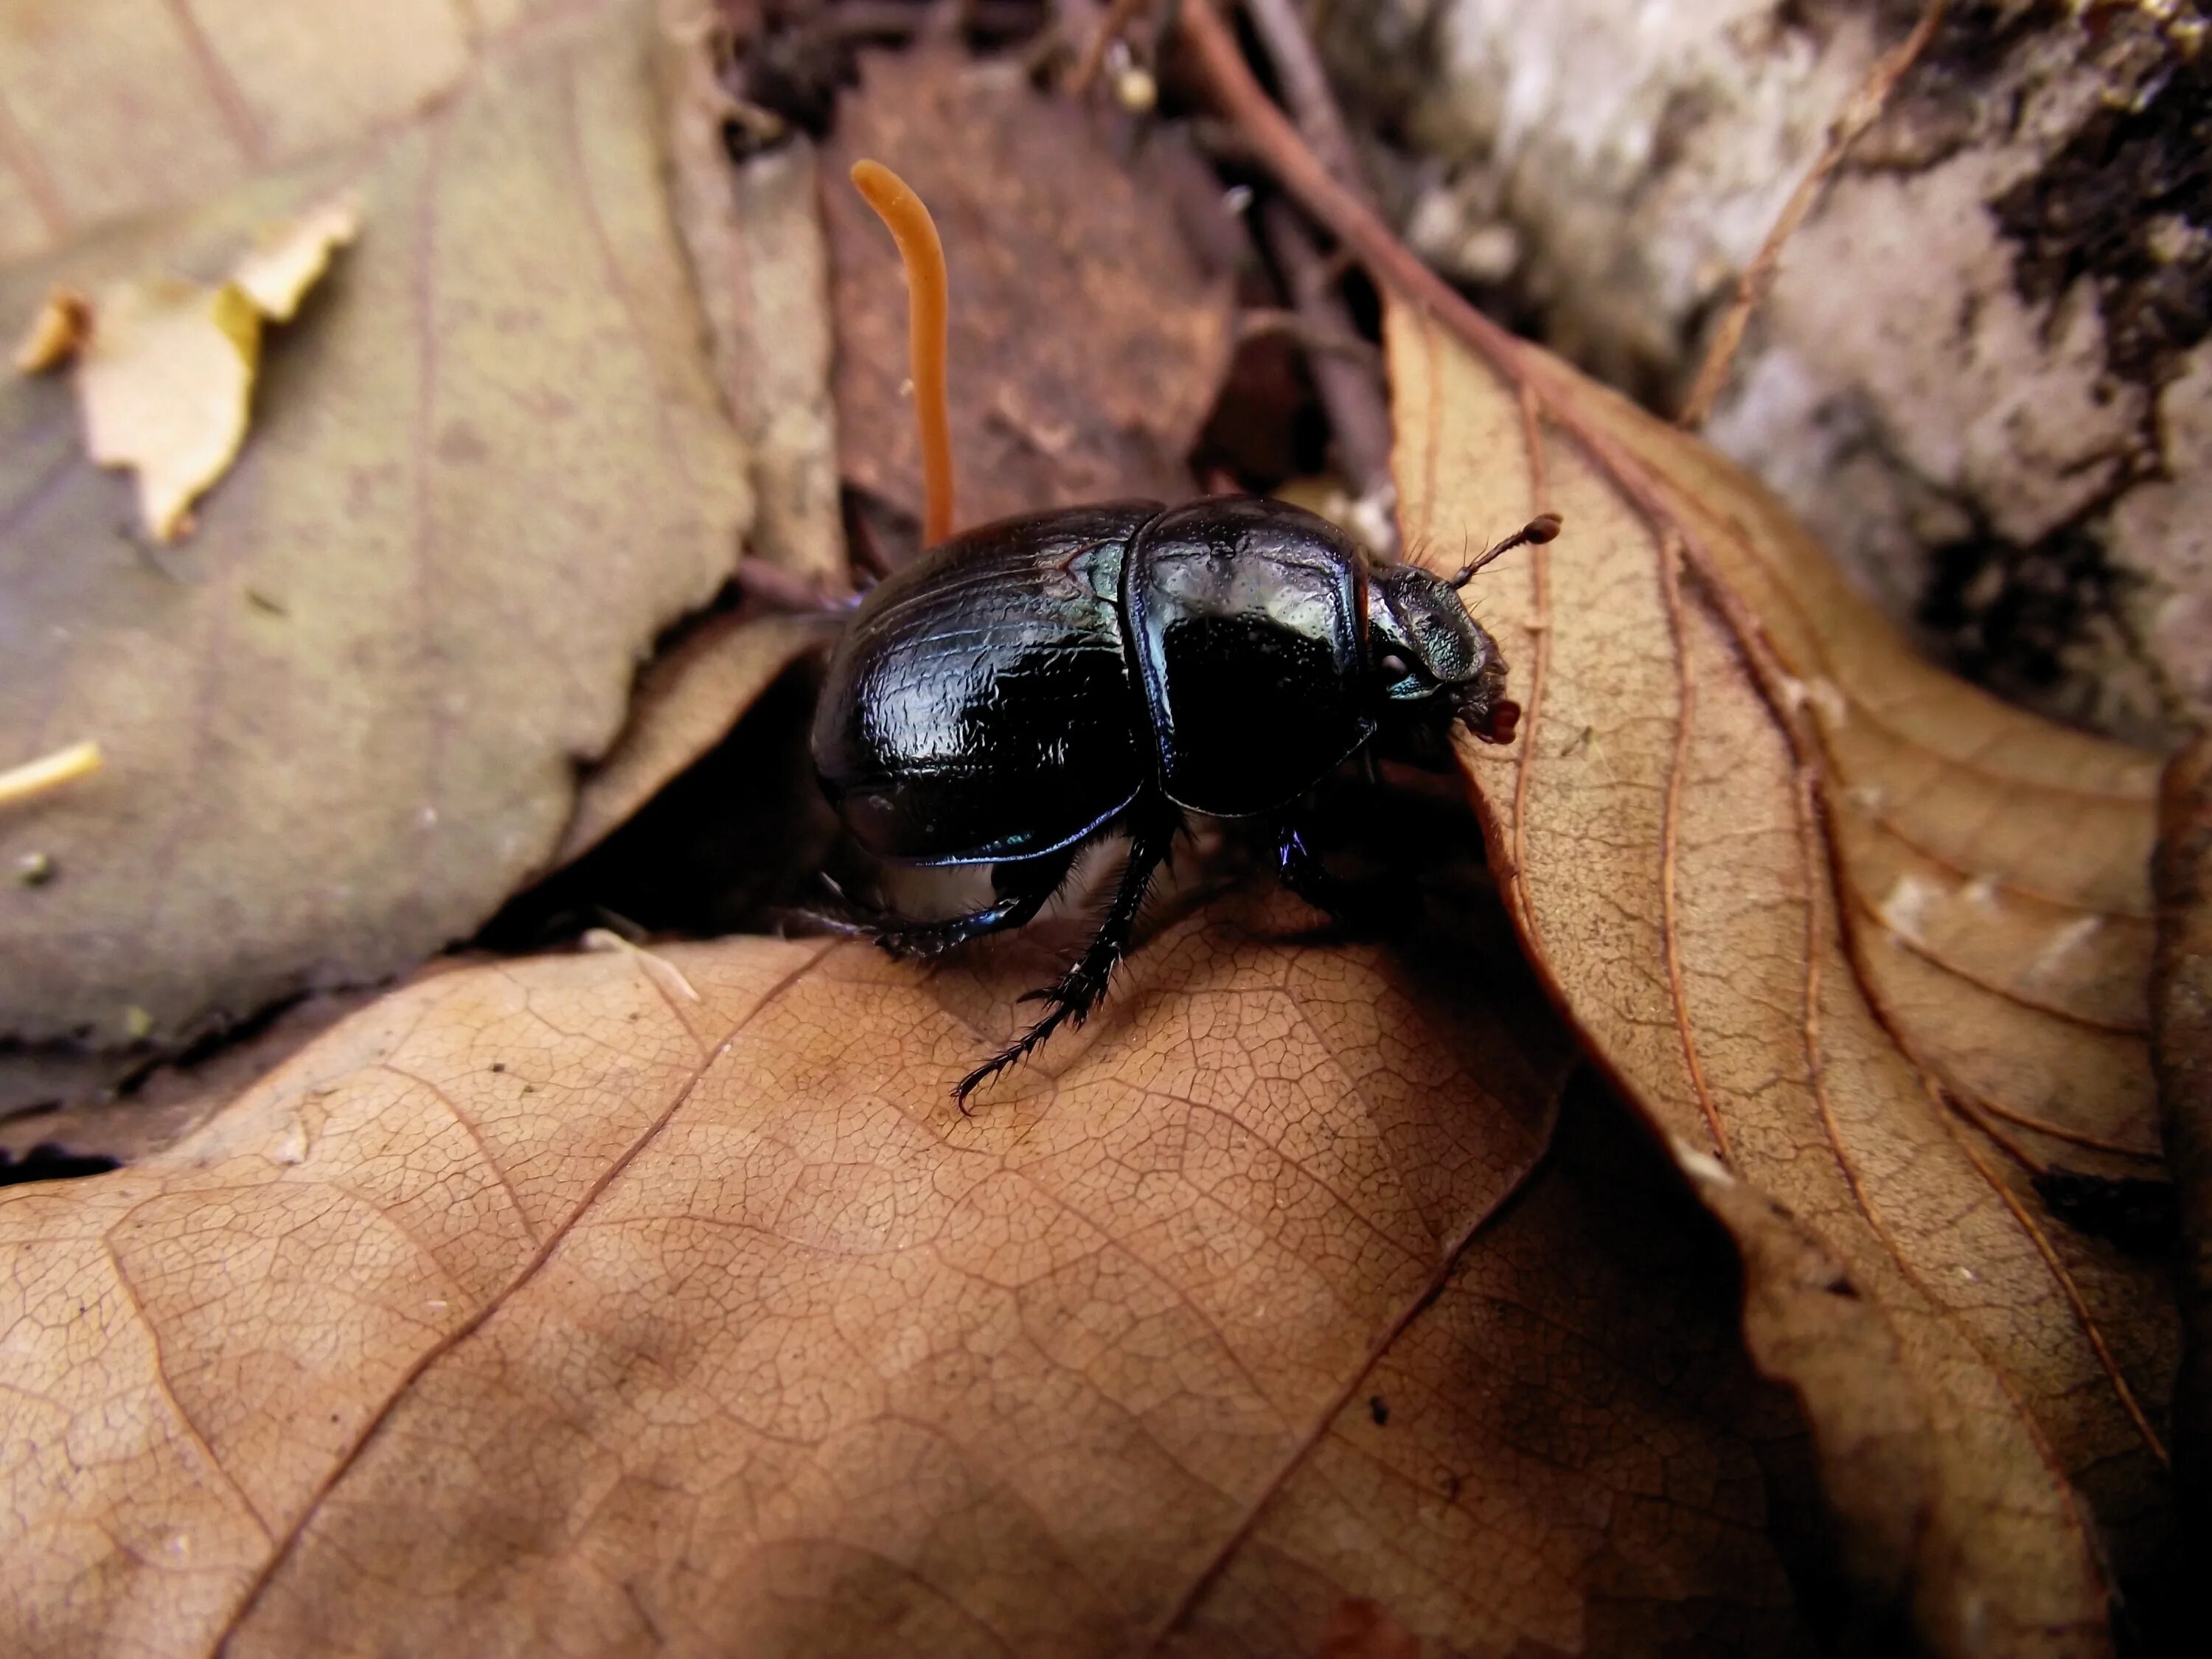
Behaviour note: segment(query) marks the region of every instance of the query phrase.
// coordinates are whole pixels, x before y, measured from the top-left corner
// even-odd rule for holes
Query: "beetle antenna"
[[[1464,587],[1475,574],[1504,553],[1518,546],[1546,544],[1555,538],[1561,528],[1562,520],[1556,514],[1543,514],[1534,519],[1519,531],[1494,544],[1477,558],[1462,568],[1448,583],[1455,589]]]
[[[896,173],[873,160],[861,160],[849,170],[852,183],[891,233],[902,260],[908,289],[910,369],[924,476],[923,544],[932,546],[951,534],[953,519],[953,477],[947,380],[948,279],[941,241],[929,211],[916,193]]]

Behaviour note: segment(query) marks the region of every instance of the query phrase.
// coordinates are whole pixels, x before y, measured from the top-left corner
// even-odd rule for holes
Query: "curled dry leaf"
[[[928,977],[861,945],[736,939],[663,952],[700,1000],[672,995],[626,951],[470,968],[400,991],[332,1031],[176,1147],[115,1175],[0,1199],[9,1389],[0,1394],[6,1645],[15,1653],[257,1654],[348,1650],[1044,1653],[1316,1651],[1348,1597],[1459,1650],[1648,1651],[1654,1630],[1777,1651],[1801,1634],[1766,1523],[1802,1425],[1782,1392],[1754,1378],[1729,1334],[1728,1273],[1663,1180],[1624,1178],[1619,1124],[1568,1129],[1564,1160],[1533,1174],[1575,1054],[1517,961],[1474,965],[1296,939],[1310,916],[1282,899],[1222,905],[1170,925],[1133,963],[1113,1003],[969,1120],[945,1091],[1041,965],[1027,945]]]
[[[132,223],[39,264],[0,272],[0,315],[27,316],[58,282],[90,291],[143,270],[227,271],[255,229],[356,188],[368,230],[264,353],[258,428],[179,555],[155,556],[118,535],[124,492],[78,453],[66,386],[9,376],[0,387],[0,751],[25,756],[92,733],[108,755],[102,779],[0,818],[0,869],[39,852],[58,872],[44,886],[0,885],[0,1038],[112,1046],[142,1034],[166,1046],[307,988],[381,980],[474,929],[554,853],[570,813],[577,762],[607,749],[650,642],[728,580],[749,512],[744,454],[700,357],[701,320],[660,185],[643,8],[589,5],[486,48],[453,94],[422,117],[173,216]]]
[[[2151,928],[2146,878],[2156,760],[2027,717],[1916,660],[1765,492],[1705,447],[1530,349],[1515,355],[1526,396],[1410,306],[1392,307],[1388,326],[1407,528],[1444,561],[1540,508],[1565,515],[1560,541],[1483,579],[1477,605],[1510,660],[1527,718],[1516,746],[1463,757],[1525,945],[1588,1044],[1674,1140],[1747,1260],[1747,1332],[1759,1362],[1802,1392],[1864,1585],[1905,1601],[1939,1650],[2100,1651],[2108,1641],[2106,1559],[2121,1583],[2156,1568],[2171,1525],[2162,1425],[2176,1343],[2160,1271],[2045,1214],[2029,1178],[2055,1160],[2108,1175],[2156,1173],[2158,1158],[2142,1012]]]
[[[2164,1142],[2178,1200],[2179,1258],[2175,1279],[2186,1344],[2174,1395],[2175,1461],[2191,1548],[2200,1560],[2212,1544],[2212,736],[2201,734],[2170,763],[2161,788],[2158,855],[2154,863],[2159,931],[2153,986],[2154,1041]]]
[[[950,352],[957,521],[965,525],[1071,502],[1133,496],[1176,500],[1190,493],[1185,459],[1217,395],[1232,347],[1229,274],[1210,270],[1178,226],[1174,204],[1218,213],[1218,187],[1189,150],[1164,132],[1125,160],[1073,101],[1039,94],[1012,64],[975,66],[951,44],[923,44],[903,54],[865,56],[860,88],[842,97],[824,159],[837,350],[835,381],[842,476],[919,516],[921,470],[907,375],[907,301],[893,248],[881,225],[844,179],[853,161],[872,157],[898,171],[936,216],[950,271]]]

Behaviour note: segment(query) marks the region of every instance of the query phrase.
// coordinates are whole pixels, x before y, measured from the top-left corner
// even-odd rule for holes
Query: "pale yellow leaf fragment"
[[[264,320],[288,321],[328,268],[334,251],[356,239],[362,223],[359,201],[349,192],[266,231],[218,287],[161,276],[112,284],[93,301],[62,287],[54,289],[17,348],[16,366],[27,374],[53,368],[74,356],[88,452],[99,465],[135,471],[143,522],[156,540],[171,543],[190,531],[191,504],[232,465],[246,436]]]
[[[103,762],[98,743],[86,740],[0,772],[0,807],[10,806],[34,799],[52,790],[98,771]]]
[[[76,384],[88,454],[100,465],[135,470],[142,520],[156,540],[171,543],[189,528],[191,504],[231,465],[243,441],[258,351],[261,315],[252,299],[234,283],[213,289],[168,278],[117,285],[103,292],[97,304],[98,327],[79,357]]]
[[[74,289],[58,285],[52,289],[18,343],[14,360],[16,369],[25,374],[44,373],[59,367],[75,355],[89,334],[93,311],[88,298]]]
[[[327,202],[294,220],[269,230],[234,269],[233,280],[265,318],[276,321],[289,321],[307,294],[327,270],[334,251],[356,240],[361,227],[360,200],[349,193]]]

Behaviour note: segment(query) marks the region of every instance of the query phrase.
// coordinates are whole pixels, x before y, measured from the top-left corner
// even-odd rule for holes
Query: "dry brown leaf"
[[[89,3],[23,4],[0,9],[0,101],[8,110],[7,143],[0,147],[0,262],[46,254],[124,218],[198,202],[252,175],[286,166],[399,122],[454,88],[471,70],[472,52],[510,33],[531,14],[556,10],[558,0],[380,0],[374,6],[343,7],[299,0],[197,0],[185,7],[155,0],[90,0]]]
[[[900,173],[929,206],[940,228],[950,272],[950,369],[958,520],[966,525],[1043,507],[1117,497],[1182,498],[1191,489],[1185,459],[1216,397],[1232,349],[1228,274],[1209,271],[1176,225],[1178,200],[1218,212],[1218,186],[1188,149],[1163,132],[1125,161],[1077,104],[1036,92],[1014,64],[975,66],[954,46],[923,44],[903,54],[864,57],[861,88],[842,98],[823,169],[836,328],[836,398],[841,475],[917,515],[921,471],[908,376],[906,295],[895,252],[881,225],[845,180],[853,161],[872,157]]]
[[[2185,1340],[2174,1397],[2174,1457],[2191,1548],[2199,1560],[2212,1545],[2212,735],[2201,734],[2170,763],[2161,788],[2159,846],[2155,866],[2159,932],[2153,986],[2154,1048],[2158,1077],[2163,1139],[2175,1188],[2179,1220],[2176,1285]]]
[[[0,384],[0,750],[24,755],[95,733],[109,757],[100,780],[0,819],[0,869],[31,851],[51,855],[58,874],[40,887],[0,886],[0,1037],[115,1045],[147,1023],[156,1044],[173,1043],[305,988],[386,978],[473,929],[553,854],[570,813],[577,763],[606,750],[649,642],[729,579],[748,513],[744,456],[700,357],[701,319],[661,189],[642,6],[587,7],[487,49],[452,96],[420,120],[173,216],[109,232],[65,255],[0,274],[0,315],[27,316],[58,280],[97,289],[145,270],[228,271],[257,227],[293,216],[351,185],[370,229],[266,353],[258,429],[179,555],[158,559],[116,532],[127,514],[122,484],[81,459],[67,387],[40,379]],[[322,7],[297,3],[301,40],[320,37]]]
[[[127,1171],[0,1199],[9,1389],[0,1394],[6,1645],[19,1654],[356,1651],[1121,1653],[1135,1646],[1313,1652],[1346,1597],[1462,1650],[1648,1651],[1654,1630],[1768,1653],[1802,1639],[1768,1526],[1774,1476],[1802,1433],[1780,1392],[1755,1381],[1728,1332],[1728,1275],[1660,1181],[1623,1182],[1619,1121],[1594,1119],[1522,1195],[1573,1055],[1523,969],[1293,942],[1308,915],[1279,899],[1221,907],[1171,926],[1134,960],[1112,1004],[969,1120],[946,1090],[1040,966],[1030,946],[928,977],[863,946],[738,939],[664,952],[702,1000],[672,998],[625,952],[471,968],[398,993],[331,1033],[179,1146]]]
[[[2160,1428],[2176,1347],[2160,1271],[2045,1214],[2027,1177],[2052,1159],[2113,1175],[2157,1170],[2142,1019],[2154,758],[2049,726],[1919,663],[1764,491],[1703,447],[1531,349],[1523,353],[1531,392],[1583,434],[1577,442],[1413,307],[1392,307],[1388,329],[1407,530],[1444,561],[1543,507],[1565,517],[1559,542],[1484,579],[1478,608],[1501,641],[1528,715],[1515,747],[1464,757],[1525,943],[1588,1043],[1672,1138],[1751,1264],[1747,1332],[1760,1363],[1803,1391],[1863,1581],[1910,1596],[1923,1633],[1943,1651],[2102,1651],[2107,1642],[2106,1550],[2122,1584],[2157,1567],[2172,1517]]]
[[[57,1145],[71,1153],[135,1163],[175,1143],[339,1020],[368,1004],[378,993],[354,991],[304,998],[224,1042],[149,1069],[144,1056],[89,1055],[53,1048],[0,1054],[0,1154],[21,1158],[40,1143]]]

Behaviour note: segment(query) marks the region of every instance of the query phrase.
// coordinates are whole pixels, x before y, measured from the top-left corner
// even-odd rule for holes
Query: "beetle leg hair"
[[[966,915],[932,921],[915,921],[884,910],[866,910],[847,900],[854,913],[845,922],[872,939],[889,954],[901,959],[930,959],[976,938],[1023,926],[1033,919],[1064,882],[1073,866],[1075,849],[998,866],[994,876],[1005,890],[991,905]]]
[[[1132,834],[1129,854],[1111,905],[1088,948],[1057,983],[1023,1000],[1041,1000],[1050,1005],[1045,1015],[1020,1038],[963,1079],[953,1092],[964,1115],[969,1096],[986,1081],[1029,1054],[1066,1021],[1079,1027],[1104,994],[1112,972],[1128,951],[1139,911],[1152,881],[1168,855],[1174,835],[1181,826],[1181,814],[1164,806],[1141,807],[1129,822]]]

